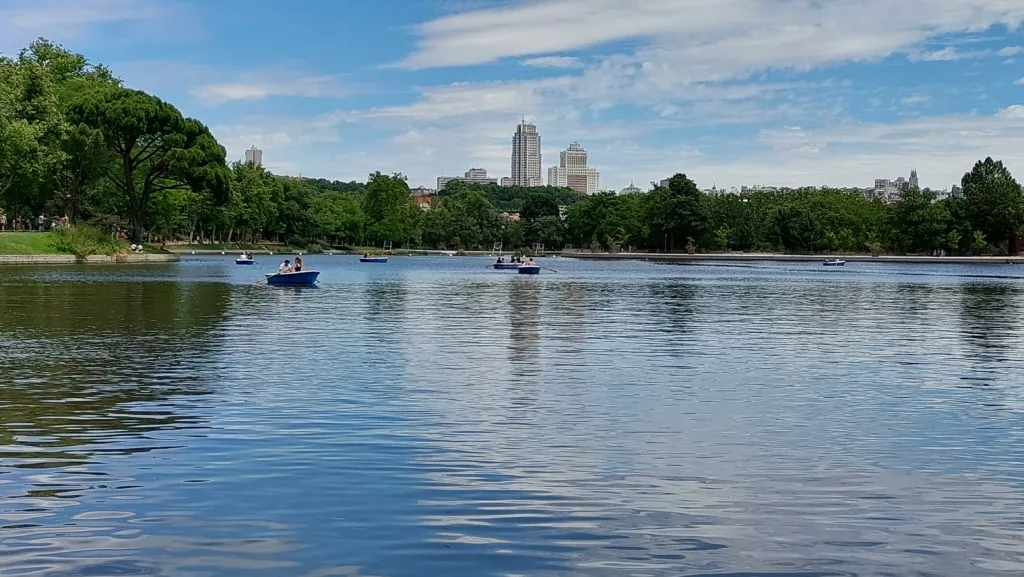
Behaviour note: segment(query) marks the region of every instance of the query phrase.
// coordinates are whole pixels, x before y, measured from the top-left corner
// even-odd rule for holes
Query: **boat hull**
[[[499,270],[514,270],[519,268],[519,265],[515,263],[496,263],[492,265],[494,269]]]
[[[389,260],[386,258],[375,258],[373,257],[367,258],[363,257],[365,258],[360,258],[360,262],[365,263],[385,263]]]
[[[318,279],[319,271],[304,271],[288,273],[281,273],[269,274],[266,276],[268,284],[276,286],[287,285],[293,285],[307,286],[314,285]]]
[[[827,262],[823,263],[823,266],[830,267],[841,267],[845,265],[845,261],[840,261],[836,262]]]
[[[251,265],[255,264],[255,261],[251,259],[236,259],[235,261],[236,265]]]
[[[518,267],[518,273],[520,274],[535,275],[539,274],[541,270],[539,266],[528,266],[524,265]]]

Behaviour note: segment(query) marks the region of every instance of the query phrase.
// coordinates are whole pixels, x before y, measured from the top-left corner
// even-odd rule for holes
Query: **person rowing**
[[[293,272],[293,268],[292,268],[290,260],[286,259],[279,267],[278,274],[284,274]]]

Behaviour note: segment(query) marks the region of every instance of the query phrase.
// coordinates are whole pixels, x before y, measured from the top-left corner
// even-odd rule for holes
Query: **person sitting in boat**
[[[504,258],[501,256],[499,256],[496,262],[496,264],[503,264],[504,262]]]
[[[365,253],[364,256],[364,258],[370,258],[370,254],[369,253]]]
[[[293,271],[290,260],[286,259],[279,267],[278,273],[289,273]]]
[[[536,264],[533,258],[531,256],[527,261],[526,266],[536,266]]]
[[[294,272],[300,272],[302,271],[303,263],[301,257],[301,255],[297,255],[295,259],[293,269]]]

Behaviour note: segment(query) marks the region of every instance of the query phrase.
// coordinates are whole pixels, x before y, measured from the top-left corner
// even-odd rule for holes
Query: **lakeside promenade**
[[[950,256],[886,255],[875,256],[869,255],[803,255],[772,253],[631,253],[627,252],[611,253],[602,253],[564,252],[559,255],[564,258],[573,258],[583,260],[639,260],[669,262],[713,261],[718,262],[822,262],[827,258],[837,258],[850,262],[929,264],[1024,264],[1024,256]]]

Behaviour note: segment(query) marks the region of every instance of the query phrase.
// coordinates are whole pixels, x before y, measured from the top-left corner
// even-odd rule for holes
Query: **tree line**
[[[66,215],[74,222],[104,229],[119,227],[130,230],[136,243],[155,237],[224,243],[283,242],[312,250],[330,246],[378,246],[389,240],[396,246],[457,249],[490,249],[496,242],[511,250],[539,245],[552,250],[566,246],[647,251],[738,251],[956,253],[1005,252],[1024,224],[1024,195],[1005,165],[990,158],[979,162],[962,179],[963,196],[938,200],[934,191],[909,189],[894,204],[866,198],[859,190],[809,188],[783,193],[705,194],[682,173],[644,193],[582,195],[566,188],[481,185],[455,181],[428,202],[413,197],[402,174],[370,173],[365,183],[282,177],[250,163],[227,163],[225,151],[205,125],[156,97],[127,87],[108,69],[41,38],[14,57],[0,57],[0,206],[9,216]]]

